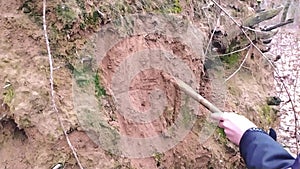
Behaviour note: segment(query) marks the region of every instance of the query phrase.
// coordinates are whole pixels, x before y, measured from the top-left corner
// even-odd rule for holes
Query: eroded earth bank
[[[171,75],[183,80],[199,93],[224,111],[235,111],[246,116],[261,127],[267,129],[278,125],[276,107],[272,107],[267,104],[267,97],[275,96],[273,72],[269,64],[254,48],[250,48],[239,36],[230,46],[221,47],[215,40],[211,41],[211,34],[224,35],[234,29],[239,30],[233,22],[210,1],[116,1],[52,0],[47,2],[46,17],[50,46],[53,58],[55,102],[59,112],[53,109],[50,85],[50,69],[42,22],[43,2],[34,0],[1,0],[0,5],[0,89],[1,93],[0,122],[0,168],[14,169],[33,168],[52,168],[61,164],[65,168],[79,168],[67,141],[59,120],[64,124],[65,131],[77,153],[83,168],[143,168],[147,169],[158,168],[245,168],[244,164],[235,145],[227,141],[222,130],[208,124],[209,112],[178,89],[167,77]],[[245,1],[225,0],[220,4],[239,22],[255,13],[257,1]],[[245,48],[240,52],[229,55],[222,54]],[[242,67],[239,68],[247,53],[249,54]],[[237,73],[225,82],[238,68]]]

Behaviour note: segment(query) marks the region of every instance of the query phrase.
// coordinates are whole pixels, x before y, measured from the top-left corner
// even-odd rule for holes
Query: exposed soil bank
[[[59,116],[65,125],[69,137],[79,156],[81,162],[85,168],[107,169],[114,168],[186,168],[190,169],[203,168],[243,168],[244,164],[239,155],[238,148],[226,140],[222,131],[218,130],[205,142],[200,142],[201,132],[208,113],[200,106],[188,112],[198,115],[194,123],[187,126],[192,126],[182,140],[168,151],[155,153],[151,157],[135,159],[117,156],[99,145],[87,134],[79,118],[76,105],[74,100],[86,99],[81,97],[75,98],[74,82],[77,77],[86,75],[79,69],[86,58],[98,59],[94,52],[97,45],[93,40],[99,35],[99,31],[115,19],[112,15],[119,9],[117,16],[123,16],[125,12],[140,10],[139,12],[165,10],[175,13],[183,20],[189,19],[201,34],[200,41],[189,41],[189,37],[178,38],[168,37],[163,34],[149,34],[145,36],[129,36],[104,52],[106,56],[100,62],[96,62],[96,71],[98,76],[93,76],[92,89],[92,96],[97,95],[96,104],[100,103],[101,113],[105,114],[106,123],[123,135],[139,138],[145,138],[159,135],[164,131],[172,126],[180,114],[180,108],[186,100],[182,99],[183,94],[167,82],[158,68],[136,69],[143,64],[142,60],[158,56],[162,57],[158,59],[153,59],[153,63],[160,65],[174,59],[174,65],[169,65],[177,68],[181,66],[173,57],[181,60],[190,70],[180,69],[176,71],[170,70],[170,74],[177,74],[198,92],[218,105],[227,105],[220,107],[226,111],[237,111],[245,115],[262,127],[274,126],[272,119],[265,106],[265,97],[272,95],[271,89],[273,80],[272,73],[264,60],[258,57],[249,58],[240,72],[227,83],[228,91],[213,90],[212,79],[218,76],[208,76],[205,66],[205,58],[203,54],[210,37],[210,33],[216,22],[216,16],[219,16],[218,10],[205,1],[192,1],[188,4],[184,1],[177,1],[163,9],[158,8],[154,1],[148,1],[144,6],[137,2],[130,2],[126,9],[126,3],[118,4],[121,8],[104,8],[109,2],[72,0],[67,2],[55,1],[47,1],[47,20],[52,49],[54,57],[55,100],[59,109]],[[49,93],[49,65],[41,23],[42,2],[33,0],[21,0],[17,1],[3,0],[0,4],[0,80],[1,101],[0,114],[0,167],[11,169],[36,168],[50,168],[59,163],[63,163],[66,168],[78,168],[78,167],[64,136],[51,105]],[[137,117],[147,116],[152,123],[134,123],[117,113],[119,103],[114,100],[114,96],[121,98],[120,91],[124,85],[128,85],[128,97],[133,108],[141,112]],[[223,6],[237,17],[244,17],[254,12],[249,7],[252,1],[230,1],[221,2]],[[229,75],[235,71],[243,57],[239,58],[224,74]],[[230,29],[231,23],[229,19],[222,16],[221,25],[226,29]],[[226,97],[218,100],[213,95],[226,92]],[[93,5],[102,7],[105,15],[100,15]],[[139,57],[135,62],[123,62],[131,56]],[[136,51],[147,51],[155,49],[163,49],[163,52],[152,52],[140,53]],[[153,108],[160,108],[159,114],[149,111]],[[106,45],[113,41],[112,37],[106,39]],[[153,114],[160,116],[153,121]],[[113,75],[121,71],[125,74]],[[158,100],[157,105],[151,104]],[[133,146],[129,142],[127,147]]]

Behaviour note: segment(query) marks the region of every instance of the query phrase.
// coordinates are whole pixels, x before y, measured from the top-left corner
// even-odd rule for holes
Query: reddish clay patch
[[[147,114],[151,108],[152,104],[149,99],[152,91],[159,90],[164,93],[167,102],[164,104],[164,108],[158,117],[154,120],[148,123],[136,123],[117,112],[117,120],[120,132],[123,134],[134,137],[149,137],[161,133],[174,123],[181,108],[181,93],[174,85],[169,83],[161,74],[162,71],[154,68],[140,71],[130,82],[130,86],[128,90],[130,99],[131,106],[142,114]],[[201,59],[194,53],[190,49],[190,48],[178,40],[160,35],[149,35],[147,36],[135,36],[124,39],[113,46],[107,53],[100,66],[102,71],[102,78],[106,87],[111,91],[113,78],[118,69],[127,58],[141,51],[148,50],[155,50],[157,49],[169,52],[175,57],[180,58],[189,67],[193,74],[197,75],[195,84],[197,89],[202,93],[207,93],[208,91],[203,92],[208,83],[201,80],[203,73],[203,64]],[[121,81],[119,85],[123,85]]]

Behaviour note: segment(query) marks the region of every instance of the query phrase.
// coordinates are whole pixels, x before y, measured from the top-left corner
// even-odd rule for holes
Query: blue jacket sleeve
[[[300,169],[300,154],[299,154],[296,159],[294,165],[293,163],[292,169]]]
[[[248,129],[243,135],[240,142],[240,147],[239,145],[241,155],[245,162],[248,169],[285,169],[289,168],[293,166],[295,162],[295,158],[292,157],[280,144],[275,141],[268,135],[260,129]]]

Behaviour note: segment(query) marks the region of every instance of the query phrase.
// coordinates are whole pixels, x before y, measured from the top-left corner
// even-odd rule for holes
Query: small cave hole
[[[8,130],[11,134],[13,139],[20,140],[23,142],[28,139],[28,137],[24,129],[18,127],[18,126],[14,119],[10,118],[3,118],[3,120],[2,118],[0,122],[2,129],[0,130]]]

